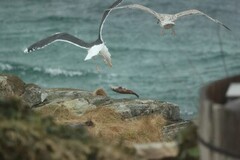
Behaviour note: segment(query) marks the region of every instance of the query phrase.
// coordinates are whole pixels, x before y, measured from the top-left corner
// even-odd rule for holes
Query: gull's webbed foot
[[[174,28],[172,28],[172,35],[176,36],[176,33]]]
[[[163,36],[164,34],[164,29],[161,29],[160,31],[160,35]]]

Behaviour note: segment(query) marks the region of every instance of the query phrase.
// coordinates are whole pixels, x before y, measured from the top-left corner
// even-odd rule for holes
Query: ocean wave
[[[48,69],[44,69],[44,72],[51,75],[52,76],[56,76],[63,75],[67,77],[80,76],[81,76],[84,74],[80,71],[74,71],[66,70],[58,68],[46,68]]]
[[[8,71],[13,70],[13,66],[12,66],[9,64],[0,63],[0,69],[4,71]]]
[[[63,76],[67,77],[82,76],[83,74],[83,72],[82,71],[70,70],[58,68],[51,68],[33,67],[29,66],[20,64],[14,64],[4,62],[0,62],[0,70],[4,72],[20,72],[28,74],[46,74],[52,76]]]

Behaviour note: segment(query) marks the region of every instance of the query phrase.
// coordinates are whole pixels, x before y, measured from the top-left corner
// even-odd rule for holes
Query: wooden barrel
[[[200,104],[199,127],[198,131],[200,154],[200,160],[240,160],[240,99],[229,101],[226,96],[227,89],[231,83],[236,82],[240,82],[240,75],[231,77],[216,81],[205,86],[201,89],[200,98]]]

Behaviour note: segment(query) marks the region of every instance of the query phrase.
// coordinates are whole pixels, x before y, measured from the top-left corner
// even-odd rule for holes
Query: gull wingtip
[[[29,53],[29,49],[27,48],[25,48],[23,52],[25,53]]]
[[[230,28],[225,25],[224,26],[227,30],[232,31]]]

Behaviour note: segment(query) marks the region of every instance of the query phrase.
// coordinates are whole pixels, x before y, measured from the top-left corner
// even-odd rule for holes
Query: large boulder
[[[19,96],[23,94],[25,90],[25,83],[19,78],[17,76],[11,75],[2,74],[1,76],[0,74],[0,97],[6,97],[15,96]]]
[[[44,89],[34,84],[28,84],[25,86],[25,90],[21,97],[22,97],[25,102],[31,107],[32,107],[43,102],[46,98],[48,96]]]
[[[10,97],[12,96],[21,97],[23,101],[31,107],[32,107],[43,102],[46,99],[47,95],[47,94],[44,89],[34,84],[26,84],[18,77],[13,75],[3,74],[1,75],[0,76],[0,97]]]
[[[176,104],[154,100],[129,99],[113,99],[109,97],[105,96],[97,96],[91,92],[74,89],[63,89],[60,88],[56,89],[45,89],[48,95],[44,103],[35,106],[40,107],[45,109],[51,107],[55,109],[64,107],[70,109],[74,112],[78,114],[82,114],[86,111],[98,107],[109,107],[115,109],[119,113],[125,118],[130,118],[138,116],[153,114],[162,114],[165,119],[170,120],[176,121],[180,120],[180,113],[179,108]]]
[[[179,107],[175,104],[167,102],[163,102],[158,100],[153,100],[133,99],[128,99],[114,100],[113,98],[112,103],[105,105],[108,107],[114,108],[115,109],[122,114],[125,118],[129,118],[139,116],[153,114],[160,114],[166,119],[175,121],[180,120],[180,112]]]

